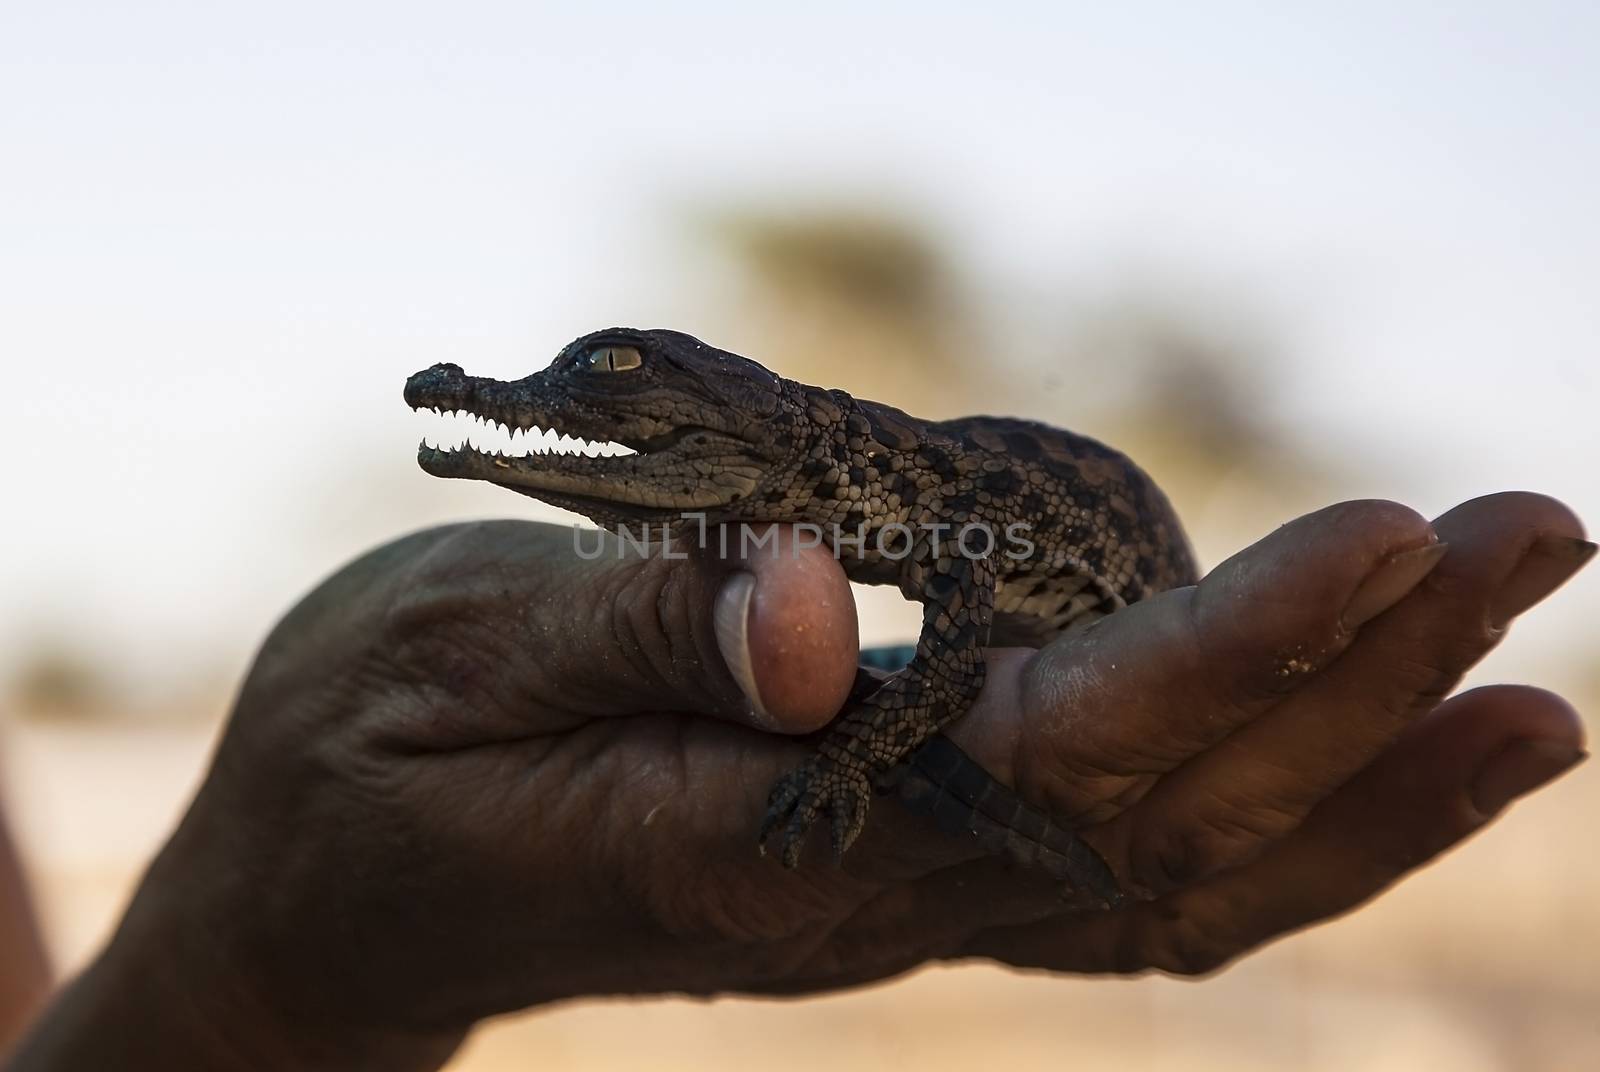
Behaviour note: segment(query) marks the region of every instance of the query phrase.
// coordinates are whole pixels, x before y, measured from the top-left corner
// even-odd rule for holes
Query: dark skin
[[[482,1016],[564,999],[610,994],[802,994],[877,981],[933,960],[983,958],[1052,971],[1205,973],[1285,933],[1351,909],[1485,825],[1509,803],[1582,759],[1583,730],[1566,702],[1537,688],[1494,686],[1443,699],[1516,617],[1579,569],[1590,551],[1571,512],[1546,497],[1511,493],[1470,502],[1432,522],[1389,502],[1344,503],[1291,523],[1219,566],[1200,585],[1159,595],[1040,651],[994,651],[982,701],[954,732],[963,747],[1030,800],[1074,817],[1137,899],[1115,912],[1070,912],[1051,881],[1019,872],[893,806],[881,806],[842,864],[815,844],[797,873],[749,851],[769,782],[806,749],[786,736],[824,725],[854,676],[854,616],[838,566],[820,554],[756,561],[747,635],[764,714],[755,713],[726,670],[713,613],[735,562],[577,560],[568,529],[513,522],[448,527],[407,537],[348,566],[299,605],[268,639],[243,689],[208,780],[180,829],[152,868],[111,946],[41,1022],[12,1068],[437,1068]]]

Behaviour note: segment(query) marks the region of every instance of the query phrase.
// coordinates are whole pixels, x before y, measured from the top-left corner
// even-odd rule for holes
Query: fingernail
[[[1513,741],[1489,759],[1479,771],[1469,790],[1475,808],[1484,815],[1496,814],[1512,801],[1547,783],[1587,758],[1587,752],[1566,742],[1532,738]]]
[[[1340,617],[1341,626],[1347,631],[1353,631],[1396,604],[1419,584],[1444,556],[1449,544],[1435,542],[1419,548],[1393,554],[1380,563],[1359,586]]]
[[[1593,557],[1598,544],[1579,538],[1559,535],[1544,535],[1535,541],[1493,598],[1490,609],[1490,619],[1495,628],[1502,629],[1514,618],[1540,601],[1571,577]]]
[[[755,678],[749,643],[749,621],[756,581],[755,574],[739,570],[729,576],[716,596],[713,619],[716,639],[725,663],[750,704],[758,721],[770,723],[771,719],[762,702]]]

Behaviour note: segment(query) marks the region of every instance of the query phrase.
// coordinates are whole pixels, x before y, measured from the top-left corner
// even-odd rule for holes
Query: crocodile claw
[[[767,844],[780,829],[779,842],[780,861],[790,870],[798,866],[807,835],[814,822],[824,814],[829,816],[832,849],[836,860],[848,850],[862,830],[873,793],[871,781],[865,773],[839,766],[824,757],[816,757],[780,778],[769,795],[768,806],[758,834],[761,851],[766,854]]]

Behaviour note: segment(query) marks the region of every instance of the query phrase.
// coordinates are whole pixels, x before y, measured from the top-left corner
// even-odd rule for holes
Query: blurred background
[[[805,379],[938,417],[982,411],[1040,417],[1127,448],[1170,490],[1208,566],[1302,512],[1342,498],[1391,496],[1433,515],[1466,498],[1514,486],[1556,494],[1600,527],[1600,219],[1599,8],[1591,4],[1105,4],[873,5],[177,4],[56,3],[0,7],[0,343],[8,395],[0,566],[0,788],[59,972],[91,956],[192,792],[253,647],[296,598],[354,554],[414,527],[472,517],[557,515],[492,487],[427,479],[413,462],[420,427],[399,398],[407,374],[443,359],[501,378],[526,375],[577,334],[612,324],[676,327]],[[1047,979],[978,968],[930,971],[862,993],[797,1003],[606,1002],[505,1019],[478,1031],[452,1069],[814,1066],[1412,1069],[1562,1069],[1596,1065],[1600,1045],[1600,870],[1590,825],[1600,799],[1593,763],[1357,916],[1284,942],[1208,981]],[[1472,679],[1537,682],[1600,711],[1600,571],[1591,569],[1518,627]],[[916,616],[880,590],[863,599],[864,640],[900,639]]]

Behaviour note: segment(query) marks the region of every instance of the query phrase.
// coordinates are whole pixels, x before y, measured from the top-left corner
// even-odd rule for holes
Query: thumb
[[[572,600],[563,616],[575,626],[561,646],[582,645],[588,658],[556,661],[567,668],[568,695],[594,714],[670,709],[697,711],[776,733],[808,733],[828,723],[845,703],[856,674],[858,635],[854,601],[841,566],[825,548],[805,545],[791,526],[729,529],[725,541],[712,534],[704,546],[671,558],[603,555],[594,561],[576,563],[565,598]]]
[[[736,567],[721,580],[713,604],[714,634],[724,663],[749,704],[740,719],[758,728],[785,733],[805,733],[820,728],[836,715],[844,703],[855,678],[858,649],[858,627],[853,597],[840,564],[821,547],[797,547],[793,528],[779,526],[773,549],[748,550],[730,563]]]

